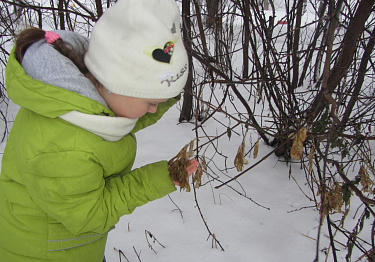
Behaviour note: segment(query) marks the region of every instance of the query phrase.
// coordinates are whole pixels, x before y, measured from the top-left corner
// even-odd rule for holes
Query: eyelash
[[[150,103],[150,106],[154,106],[153,107],[158,105],[156,104],[154,104]]]

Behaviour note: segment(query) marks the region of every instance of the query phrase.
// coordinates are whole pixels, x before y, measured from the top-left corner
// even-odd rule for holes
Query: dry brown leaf
[[[242,142],[238,149],[237,153],[234,160],[234,164],[238,172],[242,171],[244,163],[244,152],[245,144],[246,143]]]
[[[303,143],[306,139],[306,128],[304,127],[302,127],[297,133],[295,137],[294,138],[291,150],[291,157],[297,160],[300,160],[303,153]]]
[[[293,142],[293,144],[291,150],[291,157],[297,160],[300,160],[303,153],[303,143],[296,137]]]
[[[193,141],[183,147],[177,155],[168,162],[169,166],[170,176],[173,181],[175,181],[179,182],[180,188],[180,190],[185,190],[190,193],[189,176],[187,170],[186,172],[186,167],[190,164],[189,156],[194,154],[193,153],[193,148],[194,144]],[[187,152],[188,147],[189,147],[189,151]]]
[[[297,134],[302,142],[303,142],[305,141],[307,136],[306,133],[306,127],[302,127],[298,132]]]
[[[187,158],[191,158],[192,157],[194,152],[193,151],[194,144],[194,140],[192,140],[189,145],[189,151],[187,153]]]
[[[372,180],[370,178],[369,174],[367,170],[364,166],[361,166],[359,171],[358,173],[361,179],[360,178],[360,182],[363,188],[363,191],[366,192],[373,194],[374,193],[373,188],[374,184]]]
[[[194,186],[195,188],[199,188],[201,184],[201,180],[203,173],[202,167],[203,166],[199,165],[196,172],[195,173],[193,179]]]
[[[320,204],[319,205],[321,212],[324,216],[331,213],[342,213],[341,209],[344,203],[343,198],[343,194],[342,187],[339,183],[335,182],[332,188],[328,187],[325,188],[325,192],[323,195],[323,191],[322,187],[319,187],[317,194],[317,196],[322,195],[322,200]]]

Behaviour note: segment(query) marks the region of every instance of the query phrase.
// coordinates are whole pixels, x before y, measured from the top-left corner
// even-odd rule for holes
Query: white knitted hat
[[[185,48],[183,44],[180,28],[180,14],[175,0],[117,0],[119,1],[105,12],[94,26],[90,39],[88,52],[86,53],[84,61],[89,70],[105,88],[116,94],[142,98],[161,99],[173,97],[179,94],[185,86],[188,73],[188,60]]]

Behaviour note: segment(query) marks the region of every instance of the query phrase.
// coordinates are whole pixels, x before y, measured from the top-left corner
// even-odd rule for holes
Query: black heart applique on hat
[[[155,49],[152,53],[152,57],[156,60],[160,62],[166,63],[170,63],[171,57],[173,53],[174,43],[170,42],[168,42],[164,45],[164,49]]]

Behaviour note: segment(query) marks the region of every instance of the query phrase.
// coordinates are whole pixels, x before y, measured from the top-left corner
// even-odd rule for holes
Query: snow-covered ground
[[[196,190],[197,201],[210,230],[224,248],[223,252],[218,245],[213,244],[198,210],[193,192],[177,191],[167,197],[150,203],[137,209],[131,214],[122,218],[114,230],[110,232],[106,249],[107,261],[112,262],[120,261],[118,249],[122,251],[130,262],[139,261],[136,252],[138,253],[142,262],[209,261],[221,262],[234,261],[265,262],[286,261],[290,262],[313,261],[316,255],[316,241],[319,223],[319,213],[298,187],[308,193],[304,172],[292,172],[295,181],[289,177],[289,168],[275,156],[272,156],[230,185],[241,191],[241,187],[254,202],[225,186],[218,189],[213,188],[221,183],[210,183]],[[194,138],[193,124],[177,124],[179,113],[178,108],[172,108],[158,123],[137,134],[139,150],[135,165],[140,166],[153,161],[172,158],[184,145]],[[322,228],[319,256],[319,261],[325,261],[325,251],[330,245],[325,223]],[[258,159],[248,158],[250,166],[272,150],[261,144]],[[164,247],[155,242],[144,232],[150,232]],[[344,261],[345,251],[340,245],[338,249],[344,251],[339,261]],[[149,242],[156,253],[148,247]],[[331,254],[327,261],[332,261]],[[298,170],[298,164],[293,168]],[[123,256],[121,262],[126,260]]]
[[[242,262],[266,262],[285,261],[292,262],[313,261],[316,255],[316,241],[319,223],[319,213],[301,191],[308,192],[305,176],[302,170],[298,172],[299,164],[294,164],[292,175],[294,179],[289,176],[289,167],[275,156],[271,156],[249,172],[230,185],[241,193],[246,194],[247,198],[225,186],[218,189],[213,188],[221,183],[216,182],[208,183],[196,190],[197,201],[207,225],[220,243],[224,251],[210,238],[196,204],[193,192],[177,191],[164,198],[149,203],[136,209],[133,214],[122,217],[114,230],[109,233],[106,249],[107,262],[128,261],[118,254],[120,249],[130,262],[188,262],[192,261],[217,262],[237,261]],[[177,106],[169,110],[158,123],[137,133],[138,150],[135,167],[159,160],[172,158],[183,146],[195,138],[194,125],[188,123],[178,124],[179,111]],[[330,245],[325,223],[322,228],[319,250],[319,261],[325,261],[325,252]],[[253,164],[273,149],[261,144],[257,159],[248,156],[249,165]],[[345,261],[346,249],[337,244],[339,251],[339,261]],[[12,120],[19,108],[11,104],[8,115]],[[215,132],[216,127],[213,122],[207,121],[205,130]],[[237,138],[240,143],[242,138],[232,135],[230,145],[234,145]],[[4,150],[5,142],[0,144],[0,152]],[[237,150],[237,148],[227,148],[228,152]],[[333,261],[331,253],[327,261]],[[205,176],[203,183],[209,181]],[[158,245],[157,240],[164,246]],[[147,244],[150,243],[154,251]],[[233,169],[232,176],[236,174]],[[342,239],[344,245],[346,240]]]
[[[289,179],[287,166],[275,157],[271,157],[264,163],[240,178],[238,182],[242,185],[248,197],[264,207],[259,206],[228,188],[212,189],[219,183],[207,184],[196,191],[197,199],[203,215],[210,229],[225,250],[221,251],[219,246],[212,248],[212,238],[207,240],[209,235],[196,205],[193,192],[177,191],[170,195],[171,199],[167,197],[150,203],[136,210],[132,215],[124,216],[116,227],[109,235],[106,252],[108,261],[119,261],[119,254],[115,249],[123,251],[129,261],[139,261],[134,250],[140,253],[141,261],[217,261],[312,261],[315,256],[315,242],[310,238],[316,238],[319,221],[319,215],[314,209],[310,208],[299,211],[294,210],[313,205],[302,195],[295,182]],[[170,159],[186,144],[195,137],[191,124],[176,124],[179,114],[177,108],[173,108],[156,124],[137,134],[139,148],[136,165],[138,166],[162,159]],[[157,253],[156,255],[148,246],[145,230],[150,232],[166,247],[164,248],[148,239]],[[260,158],[271,149],[261,145],[258,157]],[[303,186],[305,177],[302,175],[296,178]],[[176,208],[175,203],[181,211]]]

